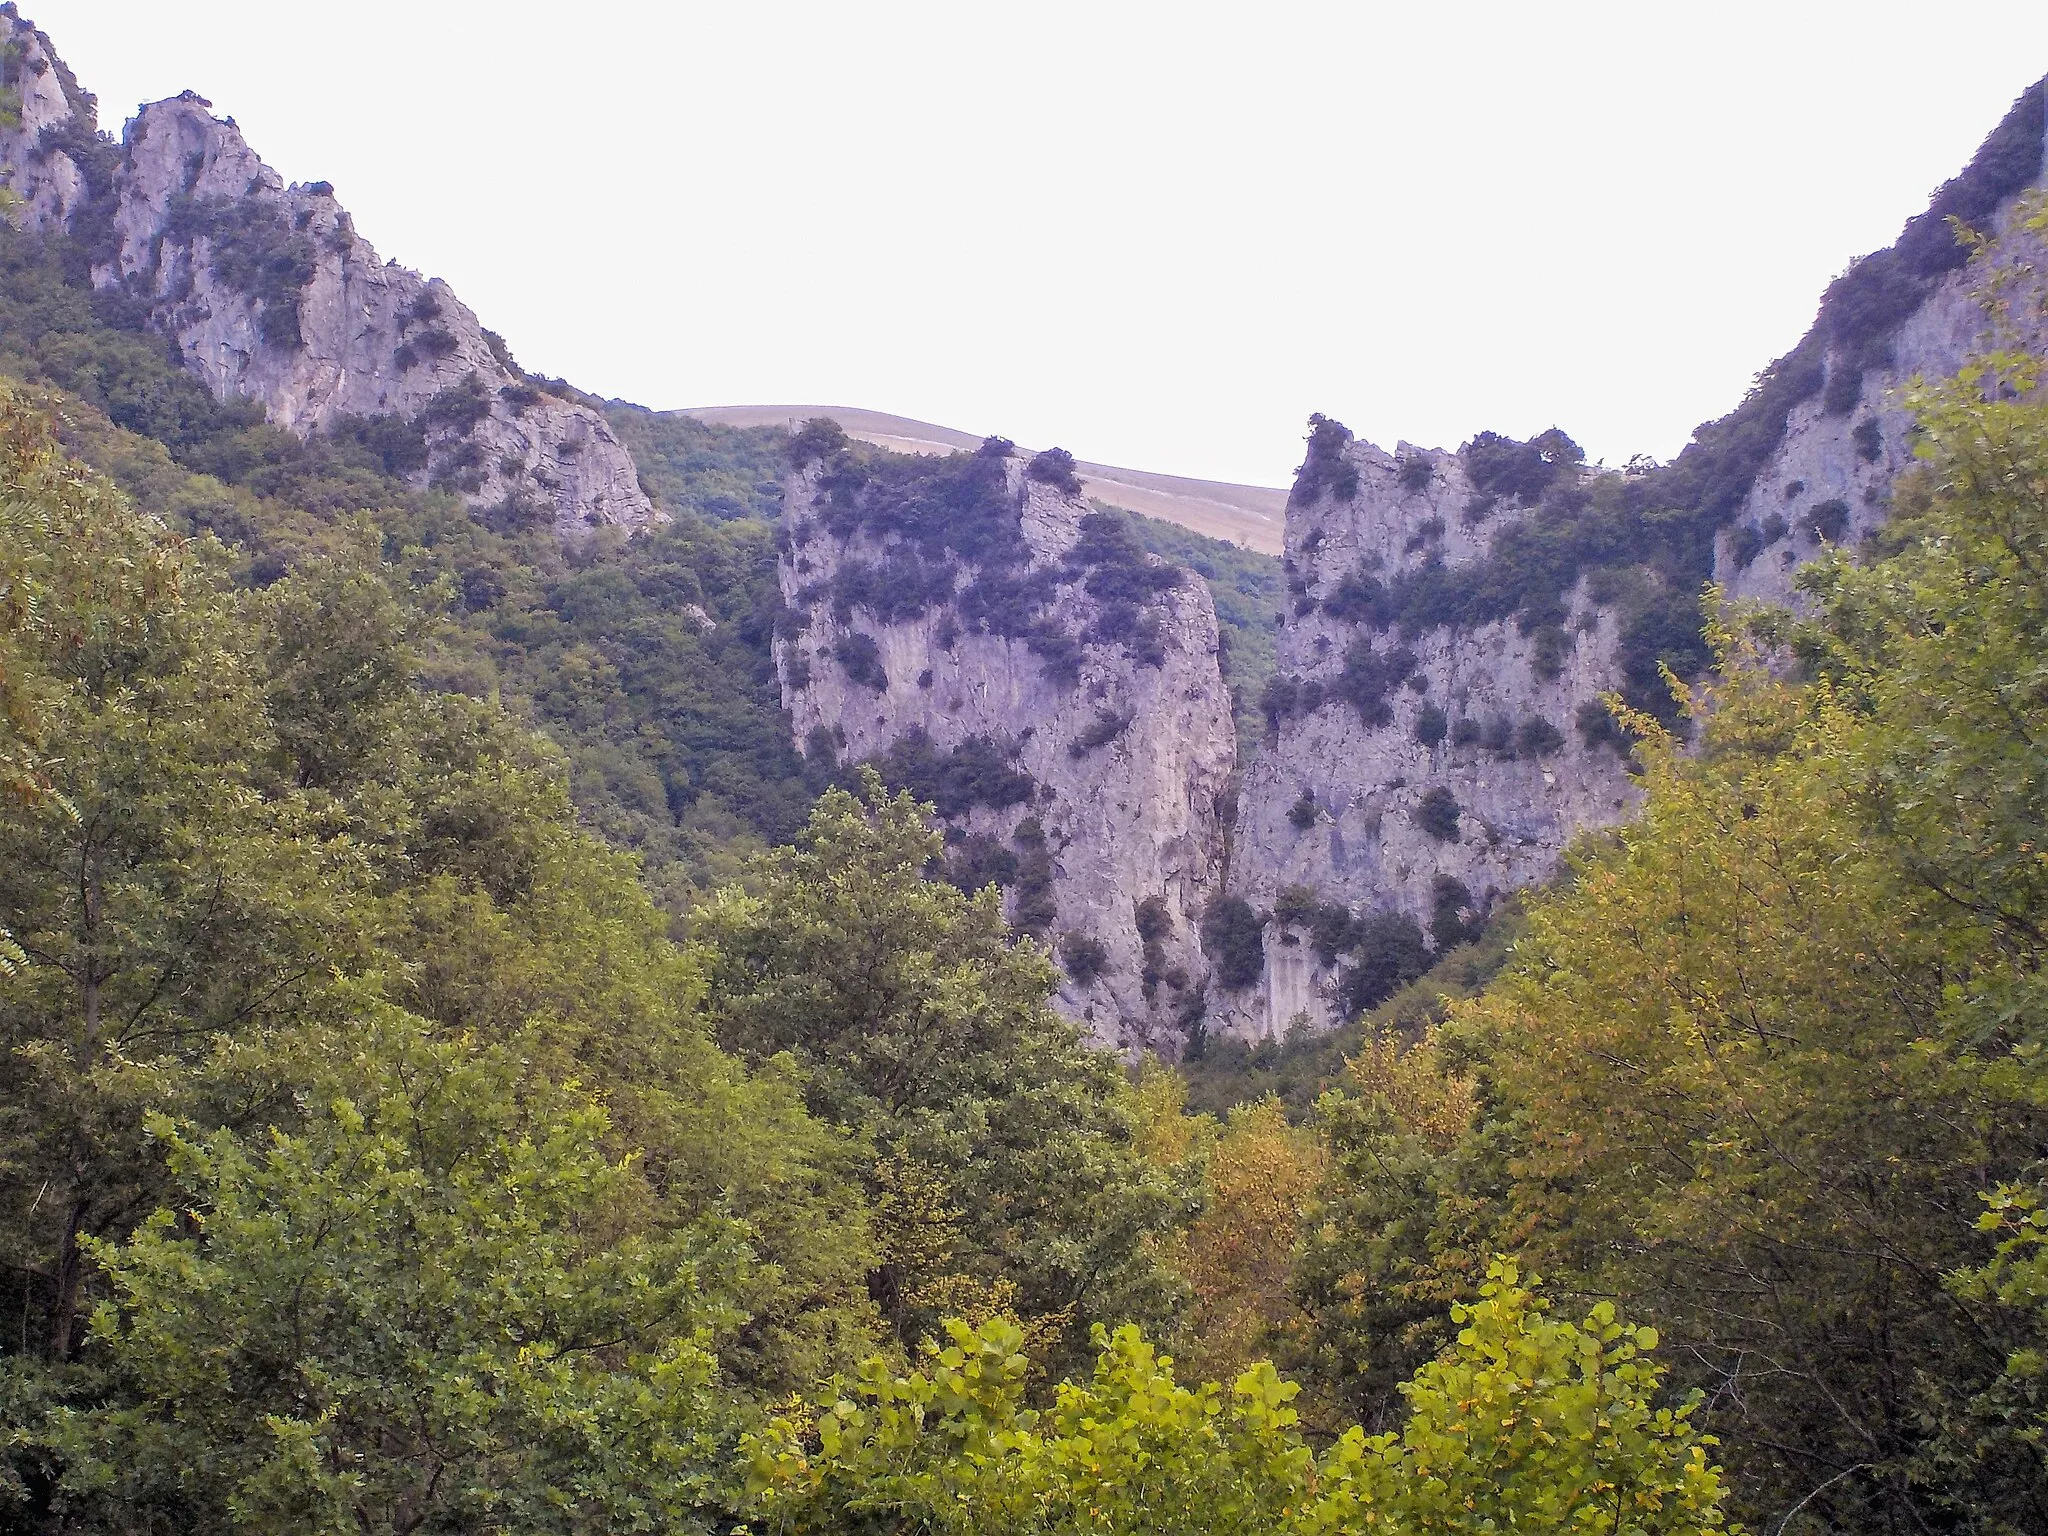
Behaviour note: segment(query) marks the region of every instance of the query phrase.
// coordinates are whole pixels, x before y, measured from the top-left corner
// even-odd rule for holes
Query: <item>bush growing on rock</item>
[[[1454,794],[1447,788],[1440,785],[1429,789],[1418,802],[1414,814],[1415,823],[1430,837],[1438,841],[1456,842],[1460,835],[1460,808]]]

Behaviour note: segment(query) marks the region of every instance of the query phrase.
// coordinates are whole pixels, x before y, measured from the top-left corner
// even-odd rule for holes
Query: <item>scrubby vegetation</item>
[[[881,565],[854,560],[834,583],[833,601],[842,616],[861,605],[885,623],[913,618],[950,599],[973,630],[1025,641],[1051,677],[1066,687],[1078,682],[1084,644],[1118,645],[1143,666],[1164,662],[1158,599],[1187,578],[1178,567],[1150,559],[1122,513],[1102,508],[1083,517],[1076,547],[1057,565],[1033,565],[1007,466],[1015,448],[1004,439],[989,438],[976,453],[939,458],[886,453],[852,445],[831,422],[813,422],[791,440],[796,463],[818,463],[823,527],[841,539],[863,531],[888,549]],[[1100,604],[1097,618],[1081,636],[1068,632],[1049,609],[1062,586],[1078,585]],[[1050,449],[1033,460],[1025,473],[1063,488],[1072,474],[1072,458]]]
[[[0,1524],[28,1532],[649,1530],[1359,1536],[1378,1531],[2029,1531],[2041,1526],[2048,1270],[2043,970],[2048,427],[2041,360],[2007,355],[1912,400],[1927,457],[1865,565],[1834,548],[1802,577],[1813,609],[1714,629],[1715,682],[1675,701],[1696,740],[1624,711],[1645,795],[1639,821],[1576,850],[1567,881],[1482,928],[1471,890],[1437,875],[1427,926],[1283,891],[1271,917],[1224,896],[1201,919],[1220,985],[1246,985],[1283,938],[1348,957],[1352,1005],[1379,1004],[1334,1037],[1239,1047],[1190,1029],[1184,1074],[1130,1070],[1051,1011],[1054,955],[1006,929],[997,897],[929,877],[970,850],[873,770],[825,791],[715,732],[766,665],[768,531],[700,520],[576,553],[392,480],[374,427],[303,445],[191,387],[117,306],[94,305],[56,253],[0,236],[0,363],[34,382],[0,390],[0,1295]],[[657,764],[677,789],[612,840],[702,814],[721,770],[763,810],[785,786],[798,811],[781,849],[636,859],[592,833],[629,798],[589,764]],[[938,794],[1018,807],[1010,900],[1019,926],[1052,934],[1051,845],[998,742],[911,755]],[[1103,524],[1074,580],[1151,581]],[[1149,892],[1132,909],[1154,985],[1172,917]],[[1504,717],[1450,725],[1519,752],[1556,748]],[[1630,610],[1642,657],[1677,643],[1648,598]],[[685,869],[717,890],[669,884],[685,943],[641,877]],[[1096,939],[1068,925],[1056,948],[1071,977],[1096,964]],[[1360,636],[1376,681],[1403,682],[1388,644]]]
[[[347,544],[346,518],[360,513],[414,590],[448,619],[424,645],[421,676],[431,686],[481,699],[496,695],[563,747],[578,814],[615,845],[637,851],[671,903],[731,870],[733,856],[792,837],[818,787],[791,746],[768,650],[777,601],[771,529],[746,519],[713,524],[657,498],[676,520],[623,545],[604,532],[579,551],[564,550],[544,517],[476,518],[449,496],[421,492],[399,479],[427,464],[420,427],[389,417],[352,421],[308,442],[264,423],[259,409],[242,401],[219,402],[178,368],[125,299],[90,292],[76,245],[0,231],[0,371],[66,392],[55,402],[65,445],[175,530],[227,540],[241,581],[260,586],[312,554]]]

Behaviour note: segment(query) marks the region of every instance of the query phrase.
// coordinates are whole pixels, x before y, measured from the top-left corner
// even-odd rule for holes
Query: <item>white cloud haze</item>
[[[1696,423],[1733,407],[1758,369],[1797,340],[1826,282],[1856,255],[1887,243],[2048,65],[2048,6],[1821,4],[1646,5],[674,4],[311,6],[264,0],[22,0],[117,128],[139,101],[197,89],[289,179],[330,181],[381,254],[447,279],[530,368],[657,407],[774,401],[861,404],[1146,469],[1284,484],[1312,409],[1337,415],[1365,437],[1452,446],[1482,427],[1524,434],[1560,424],[1606,461],[1676,452]]]

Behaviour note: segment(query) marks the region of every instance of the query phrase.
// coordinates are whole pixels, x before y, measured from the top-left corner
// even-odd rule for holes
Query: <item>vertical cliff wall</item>
[[[1220,973],[1210,1018],[1248,1037],[1281,1034],[1297,1019],[1322,1028],[1399,983],[1510,889],[1550,878],[1573,835],[1624,819],[1637,803],[1622,741],[1596,699],[1611,690],[1641,709],[1672,716],[1660,666],[1688,676],[1707,665],[1696,595],[1711,578],[1736,600],[1796,601],[1795,574],[1826,546],[1855,547],[1889,516],[1893,479],[1913,462],[1902,387],[1912,376],[1944,377],[1994,339],[1979,290],[2002,282],[2019,340],[2048,340],[2039,280],[2048,252],[2014,228],[2048,160],[2043,86],[2025,92],[1971,162],[1886,249],[1856,263],[1827,290],[1814,326],[1730,415],[1705,425],[1672,465],[1588,471],[1562,433],[1520,443],[1483,433],[1454,454],[1408,447],[1388,454],[1319,419],[1288,507],[1286,546],[1292,603],[1279,640],[1280,676],[1267,696],[1268,745],[1246,772],[1230,881],[1243,932],[1258,931],[1260,949]],[[2004,237],[1992,265],[1969,265],[1955,223]]]
[[[1551,485],[1575,496],[1587,474],[1567,452],[1553,463],[1531,449],[1535,477],[1519,494],[1482,490],[1462,456],[1403,445],[1392,455],[1322,422],[1288,512],[1285,559],[1293,605],[1279,639],[1279,675],[1265,697],[1269,740],[1245,772],[1233,857],[1232,892],[1266,917],[1263,972],[1212,999],[1212,1018],[1253,1039],[1284,1033],[1298,1019],[1322,1029],[1358,1005],[1359,974],[1390,963],[1389,947],[1417,960],[1427,931],[1453,939],[1506,892],[1552,875],[1562,846],[1581,828],[1620,820],[1636,803],[1618,741],[1577,724],[1601,693],[1622,686],[1616,606],[1595,600],[1587,577],[1568,578],[1533,625],[1526,611],[1474,622],[1430,622],[1412,613],[1418,591],[1482,572],[1502,535],[1524,526]]]
[[[1059,1005],[1105,1042],[1173,1052],[1200,1014],[1206,973],[1197,935],[1199,915],[1220,884],[1234,736],[1210,597],[1200,580],[1141,552],[1117,514],[1092,513],[1062,455],[1042,455],[1028,467],[1001,443],[949,459],[916,459],[856,448],[828,436],[788,487],[781,583],[788,613],[777,640],[778,665],[798,744],[843,766],[866,761],[938,805],[947,827],[949,872],[967,888],[998,882],[1012,923],[1054,945],[1064,967]]]
[[[503,345],[443,283],[378,258],[325,184],[288,185],[249,148],[233,122],[212,117],[207,101],[191,93],[145,106],[116,145],[98,135],[93,105],[36,30],[8,5],[0,8],[0,51],[21,106],[19,127],[0,133],[0,169],[21,203],[14,217],[22,228],[74,238],[87,252],[96,288],[127,296],[217,395],[259,401],[271,421],[300,434],[371,427],[415,482],[445,487],[506,524],[546,521],[570,538],[601,524],[639,526],[655,516],[628,454],[599,414],[553,396],[517,371]]]

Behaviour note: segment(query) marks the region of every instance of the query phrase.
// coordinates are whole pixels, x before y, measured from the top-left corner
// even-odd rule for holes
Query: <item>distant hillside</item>
[[[1281,552],[1287,490],[1213,482],[1083,462],[1077,465],[1089,498],[1275,556]],[[851,437],[899,452],[935,454],[977,447],[984,436],[886,413],[850,407],[807,405],[754,405],[693,408],[682,413],[708,423],[738,427],[791,426],[820,415],[835,420]]]

